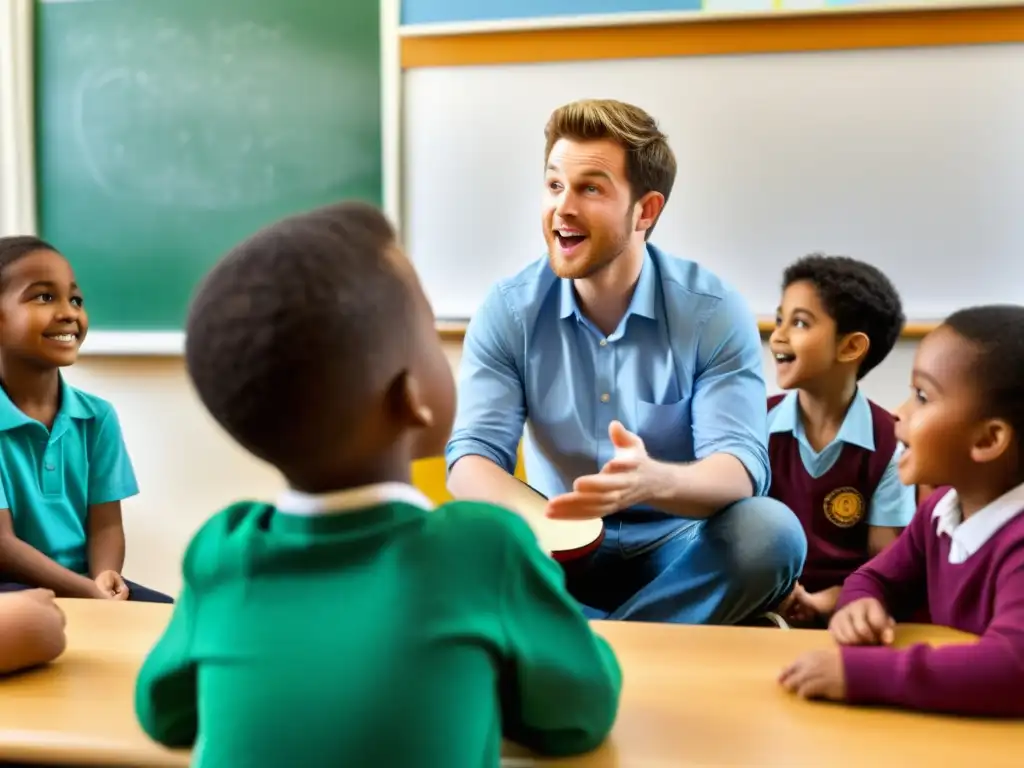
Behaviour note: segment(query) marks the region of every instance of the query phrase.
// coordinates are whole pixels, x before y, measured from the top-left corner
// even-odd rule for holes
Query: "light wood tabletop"
[[[171,752],[151,742],[138,725],[134,713],[134,680],[145,656],[167,624],[171,611],[170,605],[94,600],[58,599],[67,617],[67,650],[51,665],[0,680],[0,761],[64,765],[145,766],[188,766],[188,752]]]
[[[1024,750],[1024,723],[981,721],[869,710],[800,701],[784,693],[774,682],[780,669],[802,652],[832,645],[825,632],[594,622],[595,629],[613,643],[624,671],[623,701],[613,735],[605,745],[589,756],[559,761],[537,761],[512,747],[507,751],[508,766],[563,766],[577,768],[683,768],[687,766],[771,766],[827,768],[909,766],[1018,766]],[[68,649],[62,657],[47,667],[0,680],[0,762],[120,766],[187,766],[188,753],[168,751],[150,742],[137,726],[133,710],[134,680],[142,660],[168,621],[170,606],[98,601],[60,600],[68,618]],[[898,642],[973,642],[973,637],[941,628],[906,625],[898,628]]]

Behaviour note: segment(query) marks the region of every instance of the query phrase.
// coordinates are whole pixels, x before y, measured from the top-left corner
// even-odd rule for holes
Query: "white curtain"
[[[37,225],[36,214],[34,146],[33,51],[33,0],[0,0],[0,236],[12,234],[35,234]]]

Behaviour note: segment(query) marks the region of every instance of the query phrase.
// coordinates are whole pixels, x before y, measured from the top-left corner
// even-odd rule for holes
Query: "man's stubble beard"
[[[549,253],[549,264],[558,278],[575,280],[591,278],[610,266],[628,249],[633,228],[631,214],[627,213],[620,236],[598,250],[594,249],[595,243],[592,239],[586,245],[592,249],[590,256],[585,263],[580,264],[573,269],[564,268],[558,264],[558,260],[550,254],[557,248],[557,235],[551,234],[548,241]]]

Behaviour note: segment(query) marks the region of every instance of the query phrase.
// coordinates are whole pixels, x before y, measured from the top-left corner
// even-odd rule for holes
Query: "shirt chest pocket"
[[[690,399],[683,399],[675,402],[665,403],[652,403],[642,400],[637,400],[637,414],[636,431],[644,442],[649,454],[657,459],[673,461],[685,461],[692,460],[692,436],[690,426]]]

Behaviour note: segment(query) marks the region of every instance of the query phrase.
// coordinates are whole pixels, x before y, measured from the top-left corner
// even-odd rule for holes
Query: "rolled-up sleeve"
[[[446,449],[446,463],[449,471],[458,460],[468,455],[478,455],[490,460],[511,474],[515,471],[517,452],[526,417],[525,398],[521,366],[517,355],[522,356],[524,335],[521,322],[509,306],[499,285],[492,289],[467,327],[458,379],[458,406],[454,428]]]
[[[696,377],[692,402],[692,417],[695,457],[699,460],[714,454],[729,454],[741,461],[750,475],[756,496],[766,493],[770,484],[770,468],[767,449],[766,389],[763,371],[761,339],[755,318],[740,295],[730,291],[718,303],[705,323],[700,336]]]

